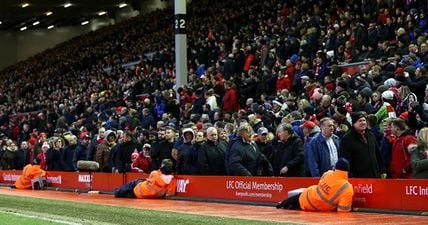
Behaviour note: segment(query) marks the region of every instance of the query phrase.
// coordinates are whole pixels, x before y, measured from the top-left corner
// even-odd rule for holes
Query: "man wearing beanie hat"
[[[293,209],[301,209],[307,211],[330,211],[347,212],[351,211],[352,201],[354,193],[352,185],[349,183],[348,178],[349,162],[343,158],[339,158],[335,166],[335,170],[329,170],[323,174],[318,184],[319,185],[313,185],[305,189],[300,193],[293,195],[289,191],[289,197],[277,205],[276,208]],[[321,191],[322,197],[320,194]]]
[[[368,130],[366,116],[365,112],[358,111],[351,114],[352,126],[350,130],[343,136],[339,146],[339,157],[342,157],[348,160],[350,164],[350,176],[357,178],[384,178],[385,170],[376,138],[370,130]]]

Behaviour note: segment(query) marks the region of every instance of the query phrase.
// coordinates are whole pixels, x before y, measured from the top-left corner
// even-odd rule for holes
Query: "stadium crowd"
[[[385,178],[428,178],[428,127],[428,62],[426,2],[419,0],[401,1],[385,0],[325,1],[321,0],[210,1],[192,1],[188,8],[188,85],[175,87],[173,31],[171,10],[157,10],[73,39],[0,71],[0,123],[1,169],[21,169],[36,158],[40,159],[42,168],[48,170],[77,171],[77,160],[91,160],[99,162],[101,172],[125,172],[130,171],[147,173],[160,167],[162,160],[172,158],[176,174],[264,176],[319,176],[336,164],[338,158],[343,157],[350,161],[350,177]],[[354,62],[363,62],[355,74],[343,71],[341,66]],[[121,68],[122,63],[141,61],[133,68]]]

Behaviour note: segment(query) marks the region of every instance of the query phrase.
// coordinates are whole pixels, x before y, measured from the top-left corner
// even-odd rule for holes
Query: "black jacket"
[[[202,144],[199,150],[198,155],[198,166],[200,173],[206,175],[226,175],[225,160],[225,156],[227,145],[222,141],[215,143],[209,140]]]
[[[364,142],[362,136],[352,127],[341,139],[339,147],[338,156],[346,158],[350,164],[350,177],[361,178],[380,178],[381,173],[385,172],[385,168],[383,168],[383,160],[382,160],[378,144],[375,137],[371,131],[366,130],[365,135],[367,143]]]
[[[272,151],[270,160],[272,165],[275,176],[280,176],[280,170],[287,165],[288,171],[284,176],[291,177],[301,177],[305,176],[304,165],[304,146],[302,140],[294,133],[285,143],[278,140],[274,140],[271,142],[272,146]]]
[[[242,176],[255,176],[270,175],[272,170],[270,163],[266,159],[266,158],[258,149],[257,144],[253,143],[244,142],[240,136],[232,145],[230,151],[230,160],[227,161],[230,163],[230,171],[231,175]]]

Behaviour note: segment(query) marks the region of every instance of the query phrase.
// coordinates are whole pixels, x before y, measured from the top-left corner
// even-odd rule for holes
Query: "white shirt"
[[[338,160],[338,156],[337,149],[336,145],[335,145],[332,137],[326,138],[328,137],[324,137],[328,147],[329,151],[331,166],[333,166],[333,168]]]

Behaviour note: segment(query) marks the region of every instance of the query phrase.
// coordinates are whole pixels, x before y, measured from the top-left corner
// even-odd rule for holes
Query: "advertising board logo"
[[[83,183],[88,183],[92,181],[92,176],[90,175],[79,175],[78,178],[78,182]]]
[[[189,184],[189,180],[187,179],[178,179],[176,182],[176,192],[183,193],[187,192],[186,191],[187,185]]]

